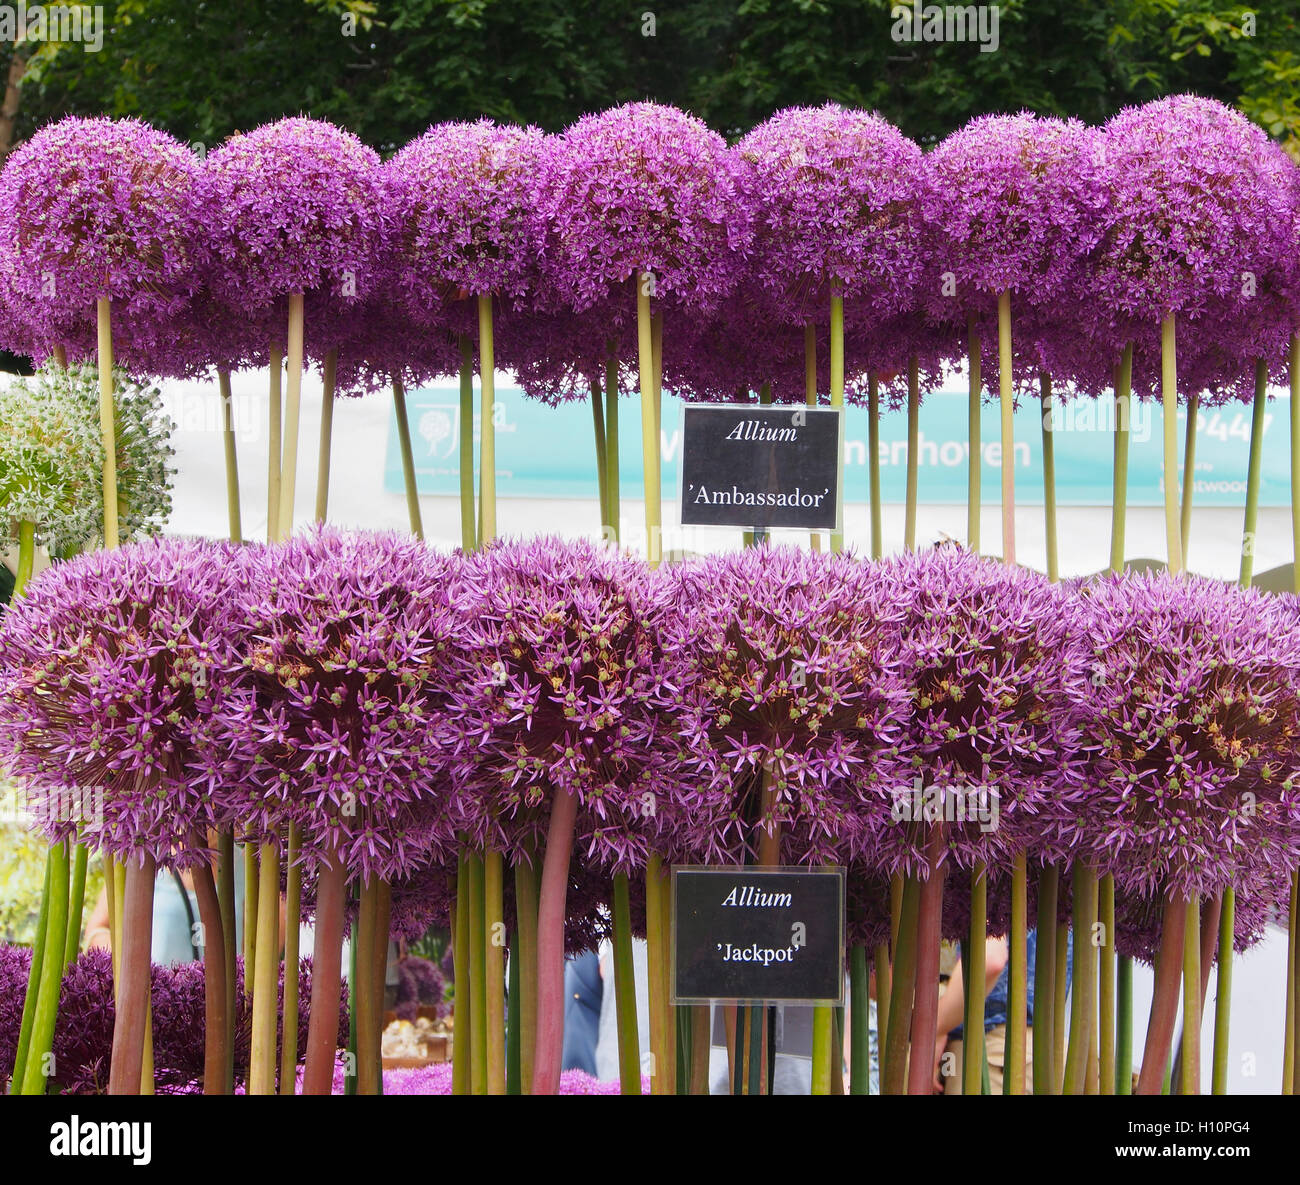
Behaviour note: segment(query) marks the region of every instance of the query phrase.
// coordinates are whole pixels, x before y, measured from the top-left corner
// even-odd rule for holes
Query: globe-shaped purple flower
[[[877,818],[868,808],[904,777],[909,763],[901,755],[907,704],[898,644],[902,605],[886,598],[878,571],[850,557],[780,548],[756,548],[669,568],[657,580],[664,585],[660,635],[667,673],[660,693],[665,714],[672,720],[685,787],[672,837],[674,859],[701,862],[737,862],[758,853],[764,834],[779,835],[784,862],[845,863],[874,848]]]
[[[1291,871],[1300,860],[1300,794],[1297,789],[1300,706],[1295,673],[1300,667],[1300,634],[1294,613],[1255,590],[1240,590],[1206,578],[1147,574],[1100,578],[1082,587],[1092,674],[1084,683],[1087,743],[1097,750],[1090,764],[1087,794],[1075,819],[1073,840],[1079,854],[1115,876],[1117,888],[1151,896],[1166,892],[1183,899],[1216,895],[1243,878],[1264,875],[1260,870]]]
[[[921,218],[925,179],[920,148],[879,115],[828,104],[818,108],[793,108],[780,111],[743,138],[736,149],[743,163],[741,200],[751,206],[755,218],[754,281],[778,300],[785,320],[798,326],[823,316],[832,294],[864,299],[878,317],[897,312],[901,303],[911,304],[921,269]]]
[[[291,117],[233,137],[210,155],[207,164],[220,221],[212,233],[216,267],[210,281],[217,297],[235,308],[256,309],[281,296],[323,290],[342,304],[354,304],[369,293],[382,276],[389,228],[379,157],[354,136],[326,122]]]
[[[539,209],[548,227],[546,280],[558,298],[578,312],[610,300],[631,306],[633,279],[644,271],[654,275],[656,299],[670,307],[708,312],[732,294],[750,237],[749,213],[739,194],[738,162],[721,137],[692,116],[674,108],[639,101],[583,118],[560,136],[546,142]]]
[[[90,553],[47,569],[29,584],[26,597],[8,608],[0,625],[0,749],[6,770],[24,786],[39,824],[52,843],[76,835],[92,847],[126,861],[148,855],[166,866],[202,861],[208,828],[224,823],[227,789],[243,745],[251,692],[241,669],[245,641],[234,623],[243,583],[243,555],[227,545],[167,539]]]
[[[185,145],[137,120],[67,118],[40,130],[10,155],[0,176],[0,266],[13,299],[13,310],[39,339],[54,326],[93,330],[96,301],[111,300],[116,318],[131,328],[119,338],[151,333],[150,321],[175,314],[201,285],[207,261],[211,198],[206,172]]]

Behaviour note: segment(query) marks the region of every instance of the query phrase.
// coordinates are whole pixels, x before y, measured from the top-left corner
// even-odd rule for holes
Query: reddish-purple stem
[[[541,877],[538,913],[537,948],[537,1041],[534,1065],[533,1095],[558,1094],[561,1071],[565,1006],[564,987],[565,917],[568,876],[577,809],[576,796],[560,789],[554,795]]]

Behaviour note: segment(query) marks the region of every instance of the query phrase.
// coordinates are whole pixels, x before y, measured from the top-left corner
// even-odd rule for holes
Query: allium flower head
[[[632,279],[644,270],[654,274],[656,298],[673,307],[709,312],[732,292],[751,237],[748,211],[739,199],[738,161],[722,139],[697,119],[673,107],[639,101],[583,118],[561,135],[546,142],[539,207],[547,225],[547,279],[561,299],[579,313],[611,298],[632,300]]]
[[[249,638],[243,662],[256,690],[256,711],[251,723],[252,752],[229,790],[250,833],[269,840],[291,823],[300,825],[303,863],[309,866],[338,852],[353,876],[391,879],[423,863],[447,836],[447,792],[435,777],[437,733],[446,723],[434,691],[452,631],[446,591],[450,563],[407,535],[353,533],[324,528],[260,552],[239,626]]]
[[[1293,869],[1300,861],[1300,798],[1296,787],[1300,710],[1296,674],[1300,666],[1300,632],[1293,606],[1283,606],[1256,590],[1241,590],[1203,577],[1148,574],[1100,578],[1083,586],[1092,674],[1085,683],[1088,743],[1097,750],[1089,768],[1089,791],[1076,816],[1074,842],[1103,871],[1113,871],[1118,885],[1137,893],[1213,894],[1261,869]]]
[[[87,322],[98,298],[110,298],[116,313],[137,324],[175,312],[199,288],[207,258],[209,193],[205,172],[191,152],[173,138],[137,120],[67,118],[41,129],[8,157],[0,181],[0,263],[21,313],[34,328],[72,312]]]
[[[944,295],[938,283],[928,284],[931,306],[949,317],[956,312],[988,305],[989,298],[1006,290],[1037,304],[1060,299],[1079,262],[1096,241],[1101,191],[1095,132],[1074,120],[1043,119],[1023,112],[1013,116],[983,116],[974,119],[940,143],[926,158],[930,180],[926,212],[931,231],[932,271],[953,273],[957,287],[956,299]]]
[[[234,308],[255,309],[282,295],[323,290],[334,300],[348,306],[365,297],[384,273],[384,256],[389,224],[383,201],[382,172],[378,155],[351,134],[323,121],[290,117],[235,136],[211,154],[207,162],[221,219],[215,235],[216,270],[211,282],[216,295]]]
[[[652,699],[658,683],[643,563],[597,544],[542,538],[525,543],[503,542],[466,559],[458,601],[464,669],[446,710],[457,734],[454,773],[464,829],[477,843],[527,857],[543,848],[552,800],[560,792],[578,796],[575,849],[584,848],[586,861],[628,872],[643,864],[648,834],[668,815],[670,780]]]
[[[948,851],[963,868],[978,860],[996,866],[1031,848],[1057,849],[1084,775],[1078,719],[1069,697],[1077,696],[1087,668],[1076,642],[1079,619],[1066,592],[1039,574],[979,557],[953,544],[891,558],[881,565],[889,599],[903,605],[903,673],[910,701],[907,734],[911,767],[905,784],[889,788],[888,818],[880,833],[882,867],[886,872],[917,871],[924,866],[924,823],[939,822],[945,825]],[[932,802],[946,813],[916,815],[918,789],[923,813]]]
[[[760,829],[779,827],[790,862],[848,862],[872,844],[873,819],[863,807],[901,777],[908,766],[899,754],[906,711],[905,688],[900,675],[898,638],[901,610],[883,597],[877,569],[846,556],[764,547],[679,565],[656,577],[664,586],[660,633],[665,665],[661,706],[671,721],[685,782],[675,841],[686,857],[702,861],[733,861],[757,847]],[[769,817],[759,817],[760,783],[766,780],[775,798]]]
[[[1291,163],[1250,120],[1220,103],[1190,95],[1176,95],[1122,111],[1102,129],[1105,195],[1100,242],[1090,268],[1094,297],[1101,310],[1109,310],[1117,334],[1131,334],[1124,321],[1158,322],[1170,313],[1193,317],[1242,293],[1245,272],[1259,277],[1277,270],[1279,253],[1295,252],[1292,239]]]
[[[788,321],[800,326],[810,319],[824,319],[831,294],[865,298],[878,315],[897,311],[900,304],[909,303],[920,275],[921,213],[925,179],[920,148],[879,115],[827,104],[821,107],[781,110],[742,139],[737,148],[742,163],[742,200],[752,207],[755,220],[755,281],[776,296]]]
[[[519,302],[531,284],[540,253],[542,226],[537,210],[538,165],[544,139],[539,129],[497,125],[487,118],[473,123],[438,123],[402,149],[385,167],[389,201],[396,226],[394,270],[397,284],[417,318],[445,311],[448,305],[465,302],[467,318],[476,316],[470,296],[492,294],[511,304]]]
[[[125,860],[148,854],[164,865],[183,861],[179,850],[222,820],[222,792],[230,773],[232,722],[246,715],[249,696],[240,672],[243,641],[231,626],[232,610],[242,593],[241,553],[228,545],[170,539],[89,553],[44,570],[0,621],[0,763],[23,787],[41,829],[54,841],[79,833],[91,846]]]

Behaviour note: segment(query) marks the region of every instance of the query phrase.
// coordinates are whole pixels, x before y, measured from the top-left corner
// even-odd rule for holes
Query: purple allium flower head
[[[244,661],[256,691],[256,709],[251,724],[252,750],[229,793],[240,802],[241,821],[258,837],[275,838],[289,822],[300,825],[302,860],[309,867],[337,850],[353,877],[390,879],[423,862],[447,837],[447,792],[435,778],[437,731],[446,724],[438,698],[439,675],[453,630],[446,591],[452,563],[406,535],[353,533],[322,528],[260,553],[239,625],[251,639]]]
[[[210,155],[207,163],[221,220],[214,230],[216,265],[211,281],[215,296],[237,309],[257,309],[286,294],[323,291],[333,300],[347,307],[364,298],[385,275],[385,249],[390,235],[390,215],[384,203],[383,175],[379,156],[354,136],[326,122],[289,117],[233,137]]]
[[[538,205],[548,227],[546,281],[560,301],[580,313],[598,304],[633,305],[633,279],[644,270],[655,276],[655,301],[667,307],[709,313],[733,292],[751,240],[750,214],[738,191],[739,161],[722,139],[697,119],[677,109],[639,101],[585,117],[546,144]]]
[[[205,172],[191,152],[173,138],[137,120],[65,118],[40,130],[8,157],[0,181],[0,270],[15,302],[14,311],[39,338],[54,324],[84,332],[93,328],[95,301],[107,297],[113,302],[118,337],[124,340],[149,331],[150,322],[177,313],[201,284],[208,254],[209,186]]]
[[[671,721],[685,782],[672,850],[675,858],[734,862],[757,849],[762,829],[779,826],[786,862],[847,862],[872,845],[872,817],[862,806],[904,776],[908,763],[899,755],[907,702],[899,667],[898,631],[902,610],[883,597],[878,570],[851,557],[764,547],[679,565],[656,576],[663,586],[660,631],[666,674],[659,694],[666,717]],[[760,787],[766,778],[774,795],[770,816],[760,817]]]
[[[667,817],[673,775],[667,764],[668,746],[652,703],[659,681],[643,563],[597,544],[542,538],[525,543],[502,542],[466,559],[455,609],[460,617],[459,646],[464,667],[450,691],[447,713],[456,737],[451,773],[457,788],[463,829],[477,846],[488,845],[525,860],[543,849],[553,797],[561,792],[577,795],[578,810],[575,846],[585,861],[613,870],[632,871],[643,865],[648,837]]]
[[[927,284],[927,306],[938,315],[964,323],[966,311],[986,308],[992,298],[1006,290],[1034,304],[1061,301],[1082,257],[1095,244],[1099,232],[1098,213],[1103,198],[1095,132],[1076,121],[1045,119],[1023,114],[977,117],[943,141],[926,158],[930,179],[926,213],[930,225],[933,281]],[[948,296],[936,279],[949,271],[955,280],[956,296]]]
[[[1256,590],[1241,590],[1206,578],[1147,574],[1100,578],[1081,586],[1092,675],[1084,682],[1085,736],[1096,752],[1090,763],[1087,795],[1080,803],[1073,834],[1078,855],[1113,873],[1118,887],[1140,894],[1212,895],[1234,883],[1300,864],[1300,796],[1295,785],[1298,771],[1300,632],[1294,609]]]
[[[1079,618],[1066,591],[1036,573],[977,556],[953,544],[891,558],[880,565],[889,600],[903,606],[903,674],[910,699],[907,743],[911,765],[906,782],[886,789],[885,822],[878,835],[881,871],[918,873],[925,865],[923,822],[945,825],[948,852],[963,869],[978,861],[998,866],[1031,849],[1058,851],[1085,773],[1076,700],[1087,670],[1077,642]],[[931,805],[945,812],[936,818]]]
[[[1099,243],[1090,264],[1091,304],[1111,338],[1120,343],[1135,336],[1138,325],[1156,323],[1171,313],[1193,318],[1212,312],[1250,318],[1254,314],[1244,274],[1264,277],[1287,272],[1293,249],[1292,165],[1257,126],[1217,101],[1179,94],[1120,112],[1102,130],[1105,198]]]
[[[415,319],[450,316],[459,308],[460,332],[469,332],[477,321],[473,296],[492,294],[508,305],[519,305],[532,284],[540,252],[543,227],[537,208],[538,163],[546,139],[538,129],[498,125],[484,118],[476,122],[436,124],[404,147],[386,166],[386,187],[395,224],[395,280]]]
[[[229,545],[164,539],[81,556],[48,568],[30,583],[26,597],[9,607],[0,623],[0,751],[6,770],[23,785],[40,826],[52,841],[78,833],[91,846],[124,860],[150,854],[162,864],[180,864],[195,853],[179,851],[222,821],[225,795],[252,699],[240,658],[246,642],[231,620],[243,590],[245,554]]]
[[[810,320],[824,321],[832,294],[865,300],[878,317],[893,313],[913,302],[913,291],[921,275],[921,217],[925,180],[920,148],[878,114],[827,104],[817,108],[792,108],[780,111],[743,138],[736,149],[743,163],[741,200],[751,206],[755,217],[754,280],[777,300],[784,320],[800,327]]]

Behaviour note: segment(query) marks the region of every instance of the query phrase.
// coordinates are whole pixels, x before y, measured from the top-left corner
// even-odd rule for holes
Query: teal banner
[[[503,387],[496,391],[497,490],[500,498],[597,498],[594,431],[590,406],[582,402],[551,408],[526,398],[517,388]],[[1110,395],[1062,404],[1052,419],[1058,504],[1062,505],[1111,505],[1115,406]],[[942,391],[925,395],[920,409],[918,443],[918,499],[923,504],[965,504],[967,493],[967,400],[964,392]],[[1199,411],[1196,445],[1194,505],[1239,507],[1244,501],[1250,425],[1250,407],[1236,404]],[[461,430],[458,389],[437,387],[407,392],[419,491],[430,496],[458,494],[457,455]],[[1130,424],[1129,505],[1162,505],[1162,414],[1158,404],[1134,403]],[[1288,398],[1284,395],[1268,403],[1262,452],[1261,506],[1289,506]],[[1015,414],[1016,499],[1021,504],[1042,504],[1043,416],[1037,401],[1025,403]],[[885,411],[880,426],[881,484],[885,503],[903,503],[907,452],[905,412]],[[867,414],[864,408],[849,407],[846,418],[844,496],[848,503],[867,501]],[[638,400],[624,398],[620,405],[620,484],[623,497],[637,499],[643,490]],[[682,401],[664,394],[661,437],[663,496],[669,502],[679,499]],[[987,505],[1000,502],[999,411],[995,402],[981,409],[982,498]],[[385,487],[390,494],[404,491],[395,422],[391,419],[386,460]],[[1187,413],[1179,408],[1179,462],[1181,470]],[[477,467],[478,418],[473,426]]]

